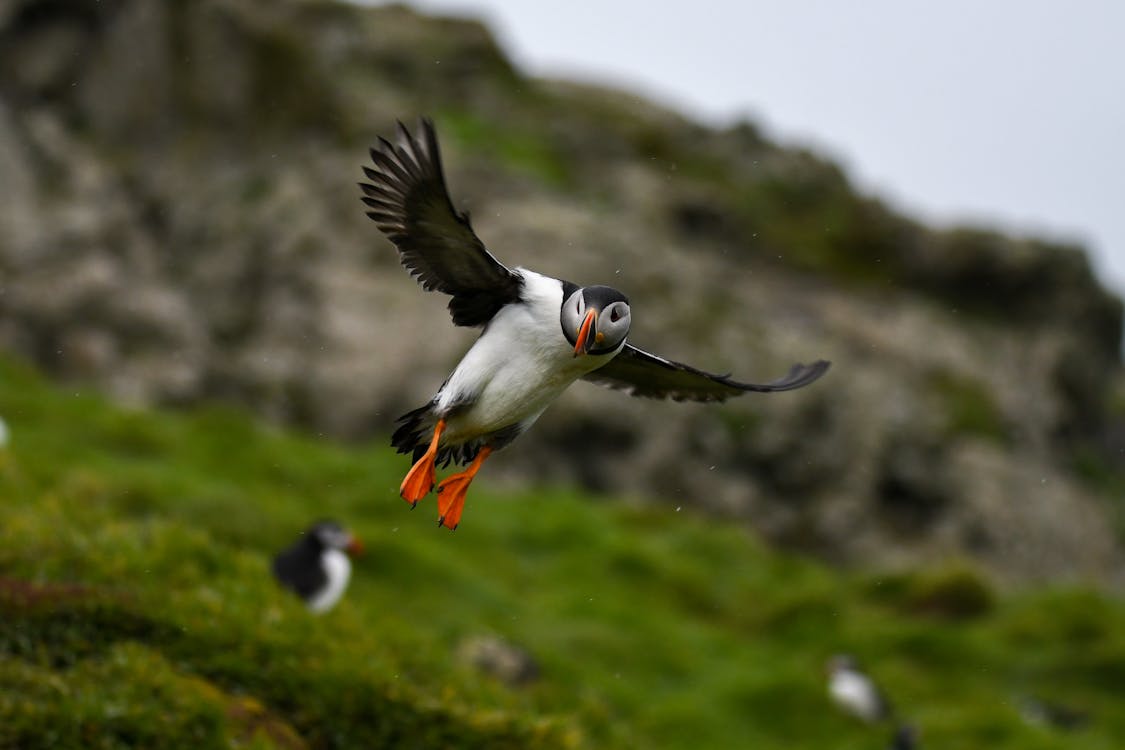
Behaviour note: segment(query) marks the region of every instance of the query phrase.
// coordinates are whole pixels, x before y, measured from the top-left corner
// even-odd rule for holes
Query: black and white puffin
[[[331,609],[342,597],[350,580],[351,566],[349,555],[356,555],[362,552],[363,546],[361,541],[335,521],[326,520],[318,522],[302,533],[296,542],[276,555],[272,566],[273,574],[280,584],[300,596],[312,612],[320,613]]]
[[[833,656],[827,664],[828,680],[828,692],[835,703],[846,712],[867,722],[876,723],[892,717],[893,711],[889,702],[871,677],[864,672],[853,657],[844,654]]]
[[[436,134],[431,120],[422,118],[417,136],[398,123],[396,144],[384,138],[369,152],[373,165],[362,168],[369,182],[359,182],[368,215],[398,249],[402,263],[424,288],[451,295],[448,308],[455,326],[482,327],[483,332],[430,402],[400,417],[391,444],[403,453],[413,453],[414,463],[400,486],[400,495],[413,506],[435,486],[435,463],[469,464],[467,468],[444,479],[438,486],[439,524],[454,530],[460,522],[467,488],[487,457],[521,435],[570,384],[580,378],[643,397],[698,401],[721,401],[744,392],[771,392],[798,389],[818,379],[830,366],[826,360],[794,365],[784,377],[764,384],[744,383],[651,354],[627,343],[631,320],[630,300],[623,292],[605,285],[583,286],[498,262],[475,234],[466,215],[455,210],[446,188]]]

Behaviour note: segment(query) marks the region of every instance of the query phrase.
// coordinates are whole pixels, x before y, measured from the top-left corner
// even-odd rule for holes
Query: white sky
[[[810,144],[843,162],[858,185],[929,221],[971,220],[1085,243],[1094,253],[1095,266],[1118,293],[1125,293],[1125,3],[1114,0],[946,0],[942,2],[795,0],[780,2],[697,0],[664,3],[643,0],[544,2],[533,0],[414,0],[420,10],[484,18],[519,67],[532,74],[596,80],[633,89],[706,122],[721,124],[746,114],[778,141]]]

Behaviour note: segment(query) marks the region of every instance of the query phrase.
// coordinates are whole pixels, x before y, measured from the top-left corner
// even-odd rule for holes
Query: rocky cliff
[[[367,146],[398,119],[427,113],[436,118],[455,202],[472,211],[476,231],[502,260],[585,283],[607,282],[626,290],[634,301],[634,343],[669,356],[750,379],[776,377],[794,360],[833,359],[830,375],[811,389],[708,407],[634,400],[587,385],[575,386],[518,445],[490,462],[493,480],[570,483],[744,520],[776,542],[843,561],[892,565],[966,554],[1013,580],[1088,577],[1121,583],[1123,556],[1109,487],[1120,486],[1119,446],[1121,303],[1097,284],[1082,249],[977,229],[933,230],[856,191],[838,167],[815,154],[773,145],[749,123],[715,131],[624,92],[529,78],[513,68],[486,29],[474,21],[428,18],[403,7],[365,8],[322,0],[102,0],[0,0],[0,345],[64,379],[95,385],[128,402],[179,404],[222,398],[339,439],[384,434],[396,415],[428,398],[474,335],[450,326],[442,297],[420,293],[362,210],[355,185]]]

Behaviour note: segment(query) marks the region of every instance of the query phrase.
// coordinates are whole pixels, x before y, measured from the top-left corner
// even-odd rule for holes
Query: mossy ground
[[[475,485],[462,527],[455,534],[437,528],[431,500],[411,513],[395,492],[406,461],[380,445],[347,447],[269,428],[228,409],[167,413],[122,410],[89,395],[46,385],[23,367],[0,362],[0,412],[11,428],[12,442],[0,459],[0,747],[636,747],[875,748],[884,746],[890,728],[863,726],[832,709],[825,696],[822,664],[832,652],[849,651],[864,660],[890,693],[903,718],[919,725],[925,748],[1114,748],[1124,746],[1125,605],[1083,588],[1000,595],[964,567],[884,577],[849,573],[767,550],[746,530],[665,509],[638,510],[562,488],[530,488],[513,496],[492,492],[485,477]],[[341,519],[369,543],[344,602],[326,616],[312,616],[272,582],[269,557],[311,521],[324,515]],[[457,664],[452,655],[460,637],[493,632],[524,646],[541,662],[541,679],[529,687],[513,690]],[[1031,693],[1088,711],[1091,724],[1071,734],[1023,723],[1015,699]]]

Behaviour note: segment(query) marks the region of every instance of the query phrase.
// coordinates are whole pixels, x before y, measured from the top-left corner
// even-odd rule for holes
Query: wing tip
[[[374,181],[395,184],[401,187],[432,178],[444,189],[445,184],[435,123],[431,116],[419,115],[415,133],[400,119],[395,119],[394,134],[395,143],[383,136],[378,136],[376,144],[368,148],[371,162],[385,174],[381,178],[372,175],[368,167],[364,167],[365,174]]]
[[[793,390],[807,386],[819,379],[827,372],[831,365],[829,360],[819,359],[810,364],[797,363],[792,366],[789,372],[781,378],[768,384],[769,390],[776,391]]]
[[[728,376],[708,376],[717,382],[736,390],[732,392],[710,394],[709,401],[724,401],[728,398],[747,392],[772,393],[799,389],[809,385],[819,379],[827,372],[831,365],[831,361],[819,359],[809,364],[795,363],[784,376],[766,383],[745,383],[734,380]]]

